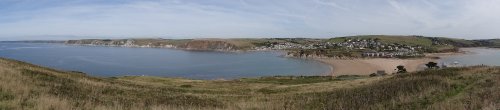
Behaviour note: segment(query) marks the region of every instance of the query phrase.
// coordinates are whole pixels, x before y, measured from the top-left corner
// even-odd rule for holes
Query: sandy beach
[[[330,74],[335,76],[342,75],[368,75],[376,72],[379,70],[384,70],[386,73],[391,74],[396,72],[396,66],[402,65],[406,68],[408,72],[411,72],[423,70],[428,68],[424,65],[429,62],[437,62],[441,58],[452,56],[468,54],[475,54],[467,49],[474,49],[472,48],[461,48],[459,52],[441,53],[426,53],[426,57],[420,58],[405,59],[389,58],[369,58],[349,59],[345,59],[323,58],[313,58],[316,60],[328,64],[333,68]]]
[[[341,59],[323,58],[319,58],[315,60],[317,60],[327,64],[331,65],[333,70],[332,69],[331,74],[336,76],[341,75],[368,75],[372,73],[374,73],[379,70],[384,70],[385,72],[390,74],[395,72],[396,66],[401,65],[405,66],[407,70],[407,71],[411,72],[426,69],[425,64],[431,61],[437,61],[438,59],[429,58],[407,59],[403,59],[381,58],[359,59]]]

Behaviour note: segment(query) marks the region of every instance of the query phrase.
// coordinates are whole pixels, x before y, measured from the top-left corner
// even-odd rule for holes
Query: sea
[[[331,66],[315,61],[311,60],[283,57],[286,53],[278,51],[254,52],[225,52],[203,51],[190,51],[174,49],[158,48],[137,48],[115,47],[91,46],[81,46],[52,43],[0,43],[0,57],[18,60],[34,64],[66,71],[74,71],[83,72],[90,76],[103,77],[136,76],[153,76],[208,80],[221,79],[225,79],[252,78],[268,76],[300,76],[323,75],[331,71]]]

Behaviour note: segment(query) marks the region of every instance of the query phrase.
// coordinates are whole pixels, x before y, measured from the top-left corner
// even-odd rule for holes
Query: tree
[[[402,65],[398,65],[400,66],[397,66],[397,73],[406,73],[407,72],[406,68]]]
[[[436,65],[438,64],[434,62],[427,62],[429,63],[425,64],[428,68],[440,68]]]

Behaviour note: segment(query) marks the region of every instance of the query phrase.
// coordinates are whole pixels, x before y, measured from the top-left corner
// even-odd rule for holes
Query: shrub
[[[190,88],[194,86],[187,84],[186,85],[182,85],[179,87],[186,88]]]

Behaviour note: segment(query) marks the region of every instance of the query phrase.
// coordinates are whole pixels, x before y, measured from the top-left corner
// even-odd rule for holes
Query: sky
[[[38,40],[49,39],[53,40],[91,38],[138,38],[142,37],[153,38],[253,38],[276,37],[291,37],[324,38],[355,35],[419,35],[439,37],[448,37],[468,39],[481,39],[500,38],[500,0],[0,0],[0,40]]]

